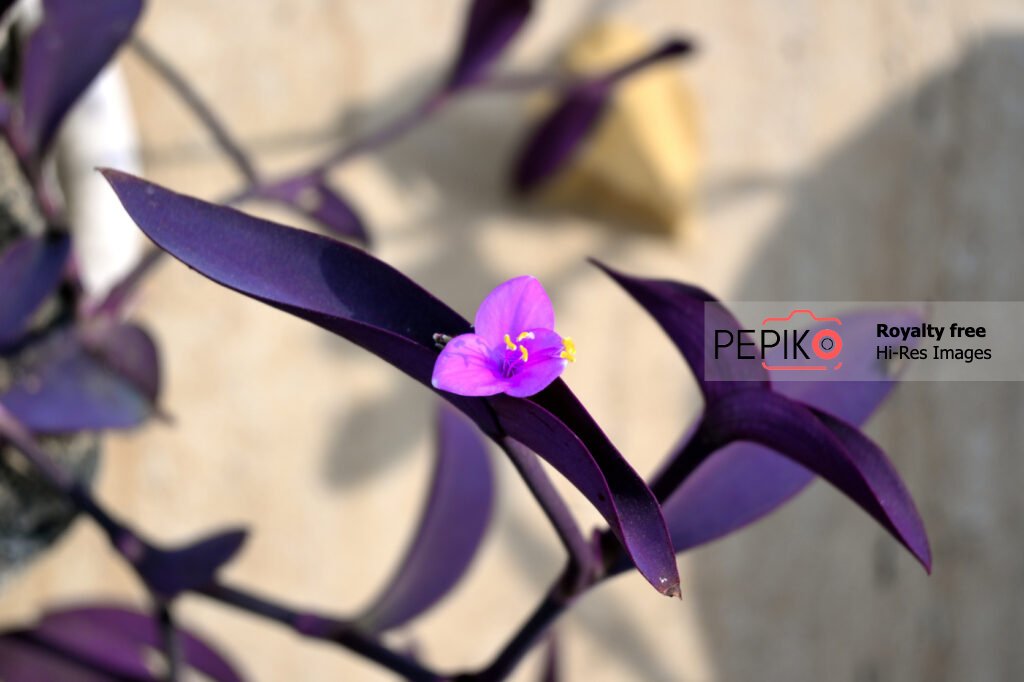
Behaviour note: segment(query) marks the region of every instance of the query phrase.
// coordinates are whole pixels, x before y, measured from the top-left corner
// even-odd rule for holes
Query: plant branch
[[[166,682],[177,682],[181,677],[182,672],[180,639],[177,634],[169,603],[158,599],[156,603],[156,615],[160,626],[167,668],[166,673]]]
[[[552,481],[542,466],[537,455],[524,445],[511,438],[505,438],[502,443],[502,447],[548,518],[569,555],[570,575],[567,576],[567,583],[577,583],[587,580],[595,571],[597,567],[596,554],[585,538],[564,500],[554,487]],[[578,585],[567,585],[572,592]]]
[[[436,682],[442,679],[439,675],[405,656],[393,651],[352,626],[349,622],[335,618],[292,609],[242,589],[218,582],[198,591],[199,593],[221,603],[287,626],[304,636],[338,644],[415,682]]]
[[[659,502],[663,503],[703,462],[721,446],[717,439],[712,437],[705,426],[706,421],[702,415],[696,429],[684,443],[677,447],[676,451],[669,457],[667,466],[656,475],[650,487]]]
[[[166,83],[181,99],[210,133],[216,143],[229,158],[249,185],[259,184],[259,177],[256,168],[249,156],[229,132],[226,127],[212,109],[184,77],[146,41],[137,35],[130,41],[130,46],[146,65]]]
[[[297,611],[240,589],[215,581],[209,585],[194,591],[220,602],[289,626],[304,636],[334,643],[375,662],[415,682],[436,682],[441,677],[411,659],[389,649],[371,637],[357,630],[343,619]],[[64,494],[105,531],[113,545],[126,560],[131,561],[131,555],[149,544],[136,532],[113,517],[86,488],[80,485],[48,455],[16,418],[0,405],[0,436],[17,448],[51,485]],[[158,617],[163,633],[173,626],[168,601],[155,596],[158,606]],[[178,673],[172,655],[175,651],[168,642],[168,673]]]

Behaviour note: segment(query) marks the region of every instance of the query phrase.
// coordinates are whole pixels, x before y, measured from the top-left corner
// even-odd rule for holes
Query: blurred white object
[[[143,254],[144,242],[141,233],[128,216],[96,168],[109,167],[138,174],[141,168],[137,133],[126,86],[120,68],[110,64],[95,80],[67,117],[60,134],[58,150],[62,179],[82,280],[87,292],[93,295],[102,294],[127,273]]]

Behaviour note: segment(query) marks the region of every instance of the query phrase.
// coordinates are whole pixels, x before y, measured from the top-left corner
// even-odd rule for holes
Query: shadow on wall
[[[930,579],[879,527],[821,482],[761,526],[696,554],[694,590],[714,667],[721,679],[781,680],[1014,679],[1024,674],[1024,651],[1016,644],[1024,622],[1024,555],[1018,542],[1024,529],[1024,505],[1021,500],[1024,388],[1019,384],[903,384],[868,429],[891,455],[919,504],[933,544],[936,570]],[[1024,35],[988,35],[971,45],[958,62],[892,103],[856,134],[796,180],[787,210],[738,291],[738,300],[1024,300],[1020,261],[1024,248]]]

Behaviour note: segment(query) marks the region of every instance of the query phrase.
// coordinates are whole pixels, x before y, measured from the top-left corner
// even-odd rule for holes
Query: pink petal
[[[508,281],[495,288],[480,305],[474,323],[476,333],[481,336],[494,348],[501,348],[505,334],[516,336],[522,331],[540,328],[549,330],[554,328],[554,312],[551,302],[539,281],[531,276],[523,276]]]
[[[465,396],[487,396],[502,393],[508,388],[509,380],[502,376],[499,365],[486,341],[482,337],[475,334],[464,334],[450,340],[439,356],[434,367],[431,384],[438,389]]]
[[[512,397],[528,397],[540,392],[560,376],[568,362],[560,356],[564,348],[561,336],[548,329],[533,329],[534,339],[525,342],[528,348],[529,358],[509,380],[505,392]]]

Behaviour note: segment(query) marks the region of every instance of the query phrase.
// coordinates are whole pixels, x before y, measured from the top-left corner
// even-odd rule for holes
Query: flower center
[[[502,372],[505,377],[510,377],[518,373],[530,362],[531,354],[527,342],[534,341],[536,337],[533,332],[526,331],[518,334],[513,341],[511,334],[505,334],[503,338],[505,346],[505,352],[502,361]],[[549,351],[550,357],[558,357],[569,362],[575,362],[575,344],[571,338],[566,337],[562,340],[562,349],[556,354]],[[536,354],[532,357],[536,358]]]

